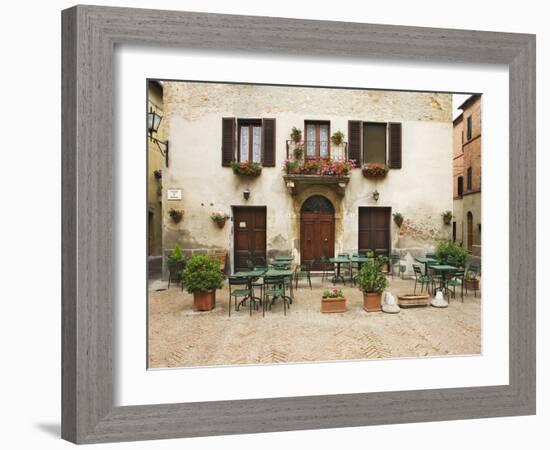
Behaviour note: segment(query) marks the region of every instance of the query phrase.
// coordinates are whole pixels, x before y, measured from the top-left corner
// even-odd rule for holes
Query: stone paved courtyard
[[[471,291],[462,304],[459,296],[451,299],[449,308],[441,309],[430,307],[402,308],[399,314],[388,314],[381,312],[368,313],[363,310],[362,294],[356,287],[342,286],[347,300],[347,313],[320,314],[321,295],[324,288],[332,288],[332,283],[314,277],[312,291],[303,280],[299,289],[294,291],[294,301],[285,318],[281,302],[263,316],[260,308],[250,317],[248,308],[244,308],[228,317],[228,295],[227,286],[217,292],[217,306],[211,312],[192,312],[193,296],[174,286],[166,290],[166,283],[158,281],[150,283],[149,302],[149,334],[148,341],[149,367],[155,368],[247,364],[263,364],[321,361],[479,354],[481,350],[481,300],[479,292],[476,299]],[[395,276],[388,289],[392,294],[412,293],[415,280],[401,280]]]

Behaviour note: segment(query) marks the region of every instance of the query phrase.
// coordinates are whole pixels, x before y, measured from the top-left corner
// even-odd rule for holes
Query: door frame
[[[364,206],[359,206],[358,209],[357,226],[358,224],[357,233],[357,251],[360,252],[360,236],[359,231],[360,229],[361,209],[383,209],[387,210],[388,214],[388,231],[387,240],[388,256],[392,253],[392,219],[391,221],[392,214],[392,206],[376,206],[366,205]]]
[[[266,223],[266,227],[265,231],[266,235],[266,245],[264,257],[267,264],[267,245],[268,223],[268,216],[267,212],[268,210],[266,205],[231,205],[231,233],[229,255],[230,269],[230,273],[235,273],[235,255],[236,245],[235,241],[236,237],[235,228],[235,215],[236,209],[264,209],[265,213]]]

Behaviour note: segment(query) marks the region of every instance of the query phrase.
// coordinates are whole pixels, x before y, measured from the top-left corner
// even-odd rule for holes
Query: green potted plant
[[[340,145],[343,143],[345,135],[344,134],[342,131],[338,130],[339,131],[334,132],[332,136],[331,137],[331,142],[335,145]]]
[[[220,229],[223,228],[229,216],[221,211],[217,211],[212,213],[211,216],[212,221],[217,224]]]
[[[304,149],[302,145],[296,145],[293,150],[293,154],[295,162],[296,161],[301,161],[303,157],[304,151]]]
[[[204,255],[194,255],[188,261],[182,275],[182,285],[188,292],[194,295],[194,311],[205,311],[212,310],[215,306],[215,291],[223,286],[224,276],[220,268],[220,261]]]
[[[402,214],[398,212],[397,212],[393,214],[393,217],[394,221],[398,227],[402,227],[401,226],[403,222],[404,218]]]
[[[442,217],[444,222],[446,225],[450,225],[451,221],[453,216],[452,211],[447,210],[442,213]]]
[[[479,290],[479,280],[475,272],[469,270],[465,272],[464,277],[464,286],[466,289],[477,291]]]
[[[342,289],[338,288],[334,288],[329,290],[324,290],[322,295],[321,310],[322,313],[341,313],[346,311],[346,300],[343,293]]]
[[[368,312],[381,311],[381,297],[383,292],[387,286],[387,280],[382,270],[382,262],[377,259],[364,263],[358,274],[356,281],[359,288],[363,293],[364,309]]]
[[[174,247],[168,256],[167,263],[168,261],[169,277],[169,285],[172,281],[178,283],[181,281],[181,275],[182,271],[185,267],[185,259],[180,246],[177,242]]]
[[[173,221],[173,222],[177,224],[178,223],[182,220],[183,216],[183,211],[181,210],[177,210],[173,208],[171,208],[168,212],[169,215]]]
[[[465,267],[468,256],[468,252],[461,246],[450,241],[439,243],[436,248],[436,257],[438,261],[442,264],[448,264],[459,267]]]
[[[291,139],[296,143],[297,143],[301,142],[302,138],[302,130],[299,129],[295,127],[293,127],[291,132],[290,135]]]

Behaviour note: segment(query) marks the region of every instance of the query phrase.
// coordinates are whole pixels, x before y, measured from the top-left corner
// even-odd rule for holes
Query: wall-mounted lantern
[[[246,201],[247,200],[250,198],[250,191],[247,187],[243,192],[243,197]]]
[[[147,123],[149,139],[151,139],[157,146],[160,152],[165,159],[166,168],[169,164],[168,154],[169,148],[168,141],[162,141],[153,136],[158,132],[158,131],[162,118],[151,106],[147,116]]]
[[[378,201],[380,193],[376,190],[372,193],[372,197],[376,203]]]

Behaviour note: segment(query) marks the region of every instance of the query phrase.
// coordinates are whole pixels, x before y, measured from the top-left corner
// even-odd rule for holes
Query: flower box
[[[235,161],[231,163],[231,167],[235,175],[255,177],[261,175],[262,169],[262,165],[259,163],[247,161],[248,162],[239,162]]]
[[[323,293],[321,305],[321,313],[342,313],[346,311],[346,300],[343,294],[342,289],[338,288],[334,288],[330,290],[325,290]]]
[[[464,279],[464,286],[466,289],[467,290],[472,290],[476,291],[479,290],[479,280],[477,279]]]
[[[384,178],[387,174],[390,168],[385,164],[378,164],[370,163],[362,165],[362,172],[365,177],[370,178]]]
[[[299,161],[293,161],[287,160],[285,164],[285,170],[287,174],[315,175],[332,176],[348,176],[350,172],[355,166],[355,162],[352,160],[335,160],[329,159],[318,158],[314,159],[307,159],[303,162]]]
[[[335,298],[322,298],[321,307],[321,313],[342,313],[347,311],[346,304],[346,297],[337,297]]]

